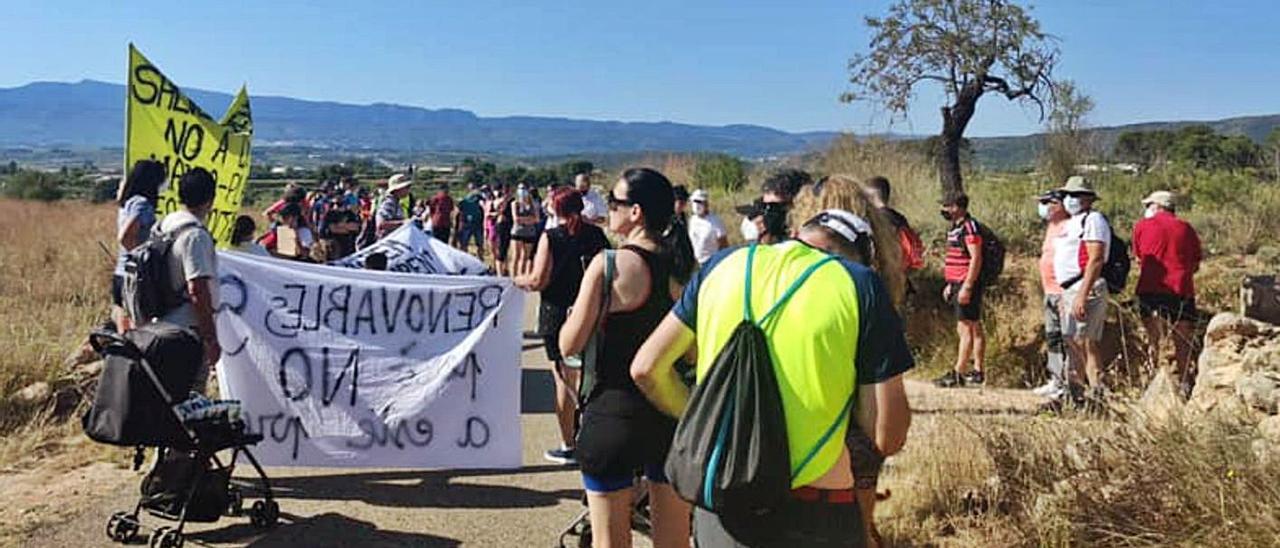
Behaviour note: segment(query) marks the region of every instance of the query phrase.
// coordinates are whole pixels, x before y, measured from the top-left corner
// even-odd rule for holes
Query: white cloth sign
[[[381,252],[387,256],[387,271],[427,274],[479,275],[489,270],[487,265],[470,254],[454,248],[430,235],[412,222],[407,222],[375,243],[343,259],[330,263],[335,266],[343,266],[353,268],[364,268],[365,259],[371,254]]]
[[[520,369],[523,293],[502,277],[440,276],[355,270],[257,257],[235,252],[219,253],[220,303],[217,324],[223,354],[217,370],[223,397],[240,400],[248,429],[265,437],[254,452],[269,465],[443,468],[517,467],[521,464]]]

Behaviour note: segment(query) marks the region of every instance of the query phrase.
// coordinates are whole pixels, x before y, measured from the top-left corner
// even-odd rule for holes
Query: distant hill
[[[1246,136],[1258,143],[1263,143],[1272,129],[1280,125],[1280,114],[1236,117],[1210,121],[1182,121],[1154,122],[1095,128],[1093,132],[1103,151],[1110,151],[1121,134],[1131,131],[1175,130],[1192,125],[1207,125],[1219,134]],[[1044,134],[970,139],[976,159],[981,166],[991,169],[1009,169],[1032,165],[1043,146]]]
[[[280,145],[448,152],[471,152],[523,156],[537,156],[595,152],[601,153],[658,150],[687,152],[714,151],[750,157],[792,154],[824,146],[835,136],[834,132],[792,133],[755,125],[704,126],[667,122],[620,122],[525,116],[485,118],[459,109],[429,109],[387,104],[357,105],[254,95],[252,105],[258,146]],[[122,85],[87,80],[76,83],[34,83],[15,88],[0,89],[0,146],[122,147],[125,91]],[[183,90],[206,111],[218,118],[231,102],[232,95],[193,89]]]
[[[838,135],[834,132],[791,133],[755,125],[704,126],[669,122],[623,122],[525,116],[489,118],[460,109],[429,109],[388,104],[357,105],[265,96],[252,97],[257,147],[277,146],[452,153],[477,153],[522,157],[537,157],[582,154],[626,154],[653,151],[693,152],[704,151],[724,152],[744,157],[782,156],[819,150]],[[0,147],[121,148],[123,135],[124,86],[85,79],[77,83],[36,83],[0,90]],[[1136,130],[1176,129],[1190,124],[1207,124],[1219,133],[1248,136],[1259,143],[1280,121],[1279,114],[1201,122],[1187,121],[1156,122],[1095,129],[1101,143],[1108,151],[1120,133]],[[991,169],[1014,169],[1033,165],[1044,141],[1041,134],[971,139],[978,165]],[[203,109],[218,118],[230,102],[232,95],[195,89],[184,89]],[[898,134],[889,138],[912,139]]]

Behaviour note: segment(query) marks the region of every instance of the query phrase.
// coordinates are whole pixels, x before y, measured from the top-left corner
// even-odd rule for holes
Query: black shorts
[[[959,304],[959,293],[963,283],[961,282],[947,282],[951,288],[950,297],[948,302],[952,307],[957,320],[978,321],[981,319],[982,304],[984,293],[984,288],[980,285],[975,285],[972,291],[970,302],[966,305]]]
[[[111,294],[112,304],[116,306],[123,306],[123,293],[122,295],[124,281],[122,276],[113,274],[111,284]]]
[[[1144,317],[1158,316],[1174,323],[1185,321],[1194,322],[1198,320],[1195,298],[1186,298],[1170,294],[1138,294],[1138,298],[1140,314]]]
[[[563,360],[558,341],[561,329],[567,317],[567,308],[547,302],[541,302],[539,308],[539,322],[540,334],[543,340],[545,352],[548,360],[554,362],[559,362]]]
[[[647,467],[663,467],[675,433],[676,421],[658,411],[640,394],[620,389],[605,389],[588,402],[583,412],[575,450],[583,474],[599,478],[614,478],[632,475]]]

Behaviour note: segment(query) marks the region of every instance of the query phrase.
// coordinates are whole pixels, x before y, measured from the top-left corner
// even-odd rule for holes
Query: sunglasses
[[[607,205],[611,210],[615,210],[621,207],[627,207],[637,204],[634,201],[626,199],[618,198],[611,193],[607,196]]]

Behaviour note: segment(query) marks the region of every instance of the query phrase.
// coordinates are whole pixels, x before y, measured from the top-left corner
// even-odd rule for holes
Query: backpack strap
[[[763,328],[775,314],[781,310],[790,299],[811,276],[821,267],[837,259],[834,255],[827,255],[826,257],[810,266],[796,279],[783,295],[768,311],[759,321],[759,325]]]
[[[791,473],[792,480],[799,475],[804,469],[816,456],[819,450],[827,444],[835,433],[839,426],[846,421],[856,397],[858,388],[855,383],[853,390],[843,408],[837,417]]]

